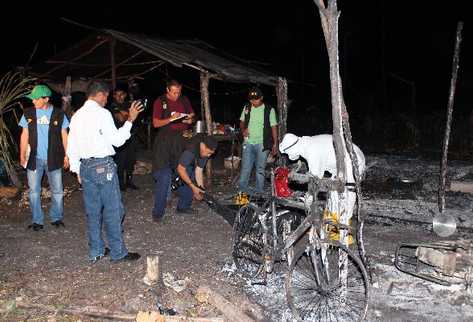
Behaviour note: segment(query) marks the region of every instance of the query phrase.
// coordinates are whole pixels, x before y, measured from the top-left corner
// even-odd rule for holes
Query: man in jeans
[[[278,140],[277,136],[278,130],[276,115],[275,111],[270,105],[263,103],[263,93],[258,87],[254,87],[249,90],[248,96],[249,104],[245,105],[240,118],[240,127],[244,140],[242,150],[242,163],[239,182],[239,191],[235,201],[238,205],[246,203],[248,199],[247,194],[252,192],[249,186],[249,179],[253,168],[255,168],[256,184],[254,192],[259,193],[264,193],[265,170],[266,162],[269,153],[276,156],[278,149]]]
[[[171,185],[171,180],[174,174],[178,175],[183,184],[175,188],[179,198],[177,205],[176,212],[183,214],[196,214],[195,210],[191,208],[193,198],[201,201],[203,197],[201,188],[204,188],[203,170],[209,157],[214,154],[218,144],[214,137],[203,134],[198,134],[189,140],[179,136],[171,136],[166,142],[168,148],[163,150],[159,158],[155,158],[153,165],[154,170],[153,175],[156,181],[154,206],[152,214],[154,222],[158,223],[162,221],[165,214],[168,192]]]
[[[110,89],[105,83],[94,81],[88,86],[87,93],[88,99],[84,104],[73,116],[71,120],[67,154],[70,160],[71,171],[78,174],[78,180],[82,183],[84,204],[87,218],[89,249],[89,259],[93,264],[108,254],[108,250],[105,246],[102,236],[102,223],[106,231],[111,260],[115,262],[126,260],[130,261],[140,259],[140,254],[128,252],[123,240],[122,231],[122,221],[124,214],[124,209],[121,198],[116,165],[112,157],[115,153],[114,148],[123,145],[130,136],[130,130],[133,122],[142,110],[142,105],[137,100],[131,104],[127,121],[118,130],[115,126],[111,113],[105,107]]]
[[[25,109],[24,114],[18,124],[23,128],[20,139],[20,165],[27,169],[27,175],[29,190],[29,200],[32,213],[32,223],[29,227],[36,231],[43,229],[44,216],[41,205],[41,181],[44,173],[46,172],[51,190],[51,206],[49,213],[51,224],[56,227],[64,227],[63,218],[63,197],[62,168],[68,168],[69,163],[65,153],[68,138],[67,129],[69,122],[63,111],[50,105],[49,100],[52,93],[46,85],[37,85],[27,97],[32,100],[34,107]],[[28,144],[30,148],[30,153],[27,157]]]

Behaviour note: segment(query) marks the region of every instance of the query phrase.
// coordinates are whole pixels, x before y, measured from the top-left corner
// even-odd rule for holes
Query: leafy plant
[[[14,163],[14,159],[11,154],[11,147],[14,143],[11,133],[5,121],[5,117],[6,113],[13,111],[15,107],[19,104],[19,99],[27,94],[31,90],[34,79],[19,72],[8,72],[0,78],[0,147],[1,159],[2,159],[6,170],[13,184],[18,187],[21,185],[16,174]]]

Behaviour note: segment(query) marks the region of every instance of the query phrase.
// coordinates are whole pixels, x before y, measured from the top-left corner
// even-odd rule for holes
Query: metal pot
[[[199,120],[197,121],[196,122],[194,128],[194,133],[203,133],[204,131],[204,125],[203,121]]]
[[[440,213],[433,217],[433,229],[436,234],[441,237],[447,237],[455,233],[457,225],[455,219],[452,215],[444,213]]]

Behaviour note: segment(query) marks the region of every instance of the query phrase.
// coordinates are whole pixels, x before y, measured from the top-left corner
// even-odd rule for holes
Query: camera
[[[148,99],[146,98],[142,99],[138,99],[137,101],[139,101],[143,107],[143,109],[146,109],[148,101]]]

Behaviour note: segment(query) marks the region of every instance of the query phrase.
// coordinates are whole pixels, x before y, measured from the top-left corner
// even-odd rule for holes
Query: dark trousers
[[[152,214],[155,217],[161,218],[164,216],[171,184],[171,180],[174,175],[174,171],[171,167],[167,167],[154,171],[153,176],[156,182],[155,186],[154,197],[154,206]],[[193,194],[191,188],[186,184],[184,184],[176,190],[179,198],[177,205],[177,209],[187,209],[191,207]],[[187,170],[189,177],[194,181],[194,173],[193,168],[189,167]]]
[[[130,182],[132,179],[132,177],[136,160],[136,146],[134,136],[132,136],[125,144],[117,149],[115,154],[114,159],[117,165],[117,172],[120,185],[122,188],[126,182]]]

